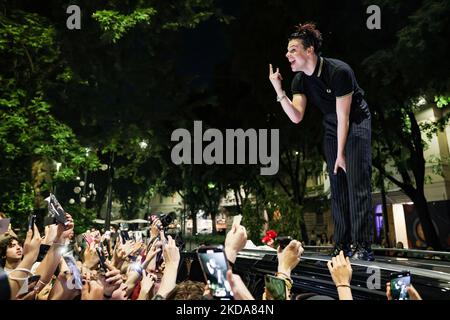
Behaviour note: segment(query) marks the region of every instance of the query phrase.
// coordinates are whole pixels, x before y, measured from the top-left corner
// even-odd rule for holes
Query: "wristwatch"
[[[285,91],[283,91],[283,95],[281,96],[277,96],[277,102],[280,102],[287,97],[285,93]]]

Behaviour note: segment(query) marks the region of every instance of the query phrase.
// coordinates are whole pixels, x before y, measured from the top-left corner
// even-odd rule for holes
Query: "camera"
[[[171,212],[167,214],[164,214],[160,215],[159,220],[161,221],[162,227],[162,228],[166,228],[176,219],[176,215],[175,212]]]

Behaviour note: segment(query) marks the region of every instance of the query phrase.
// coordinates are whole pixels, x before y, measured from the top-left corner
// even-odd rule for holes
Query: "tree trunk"
[[[423,193],[418,192],[411,197],[416,207],[417,213],[419,217],[422,227],[426,242],[427,242],[427,246],[431,246],[435,250],[442,250],[441,244],[436,231],[432,222],[429,210],[427,201]]]
[[[212,208],[210,215],[211,213],[212,227],[212,234],[215,235],[217,234],[216,221],[216,216],[217,214],[215,210],[213,209]]]
[[[303,240],[307,246],[309,243],[309,239],[307,231],[306,225],[303,219],[302,220],[300,223],[301,233],[301,240]]]
[[[192,224],[192,234],[194,237],[197,233],[197,213],[195,209],[196,208],[191,208]]]

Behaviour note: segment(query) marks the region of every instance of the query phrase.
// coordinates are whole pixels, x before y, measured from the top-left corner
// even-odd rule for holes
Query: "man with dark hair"
[[[374,257],[371,248],[372,234],[371,189],[371,115],[367,104],[363,97],[364,92],[358,85],[353,71],[349,65],[340,60],[321,57],[320,52],[322,37],[320,32],[313,23],[296,26],[296,32],[291,35],[286,56],[290,63],[293,72],[298,72],[292,82],[293,100],[288,98],[282,88],[282,77],[278,69],[274,72],[271,64],[269,78],[277,94],[277,99],[293,123],[300,123],[303,119],[307,102],[315,108],[319,108],[323,112],[324,138],[324,148],[331,186],[331,194],[332,210],[335,226],[334,239],[335,243],[334,256],[338,255],[341,250],[348,256],[358,259],[373,261]],[[352,242],[356,248],[354,253],[351,248]]]
[[[21,245],[15,237],[10,237],[0,242],[0,254],[1,264],[4,268],[7,273],[13,270],[18,266],[22,259],[23,255],[23,249]]]

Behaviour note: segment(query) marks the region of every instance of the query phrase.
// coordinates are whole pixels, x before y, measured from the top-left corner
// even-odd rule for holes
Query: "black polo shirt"
[[[350,121],[361,121],[370,117],[370,112],[367,104],[363,97],[364,92],[358,85],[353,71],[349,65],[342,61],[335,59],[319,57],[316,67],[313,74],[309,76],[302,72],[297,73],[292,82],[292,94],[305,94],[307,98],[307,103],[319,108],[325,115],[336,115],[336,98],[346,96],[351,94],[353,96],[350,115]]]

